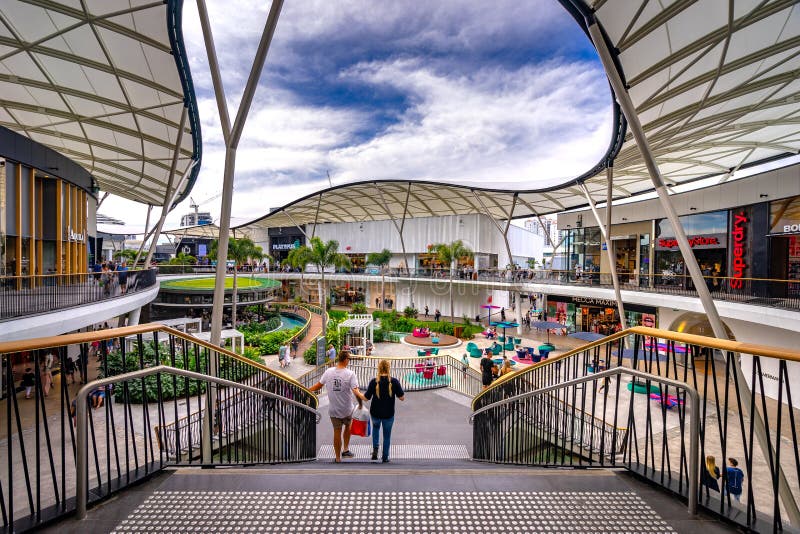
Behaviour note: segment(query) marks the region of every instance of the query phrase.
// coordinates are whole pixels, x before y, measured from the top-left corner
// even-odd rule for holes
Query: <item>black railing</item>
[[[17,342],[0,343],[4,398],[0,403],[0,514],[3,528],[16,531],[27,530],[75,509],[75,459],[78,452],[74,416],[79,385],[106,378],[115,385],[92,388],[87,405],[89,483],[91,501],[97,500],[171,465],[217,465],[288,462],[314,459],[316,452],[316,420],[312,413],[318,402],[315,396],[292,379],[269,370],[265,366],[172,329],[154,324]],[[119,380],[114,377],[141,370],[149,370],[160,365],[185,370],[237,384],[237,388],[208,386],[213,380],[159,373],[134,379]],[[182,423],[192,412],[199,412],[198,422]],[[246,393],[246,388],[254,388],[269,395]],[[123,355],[119,347],[133,346]]]
[[[50,312],[63,309],[95,303],[139,292],[156,286],[156,269],[152,268],[145,270],[131,270],[123,272],[116,271],[105,275],[101,273],[87,273],[63,275],[54,274],[50,275],[0,277],[0,321]]]
[[[699,399],[696,391],[682,383],[636,371],[618,367],[591,376],[575,378],[566,382],[515,395],[480,408],[473,415],[473,458],[480,461],[529,465],[568,467],[623,467],[638,472],[658,469],[665,477],[659,483],[675,486],[679,494],[688,498],[690,511],[695,512],[698,500]],[[648,400],[637,399],[635,393],[625,394],[621,387],[623,376],[648,388],[659,388],[663,400],[674,396],[681,401],[669,415],[666,403],[662,402],[657,409],[652,409]],[[668,436],[670,428],[680,428],[679,437]],[[513,384],[513,379],[500,386],[506,388]],[[625,428],[617,427],[624,422]]]
[[[699,411],[688,415],[699,420],[700,457],[714,456],[720,477],[703,477],[709,489],[703,488],[701,505],[751,529],[776,531],[798,526],[797,497],[800,493],[800,451],[797,440],[798,392],[791,386],[800,351],[751,345],[647,328],[635,327],[540,363],[496,383],[472,402],[475,411],[500,403],[510,404],[514,409],[495,416],[497,424],[526,425],[517,440],[509,444],[508,426],[499,426],[495,435],[491,425],[482,429],[490,434],[485,438],[512,448],[504,460],[534,465],[624,465],[639,474],[684,496],[687,477],[683,449],[686,438],[686,397],[668,381],[675,381],[699,393]],[[598,420],[627,430],[624,454],[608,455],[608,443],[603,443],[601,455],[590,452],[597,442],[593,435],[590,448],[582,438],[600,429],[593,424]],[[652,374],[649,381],[600,380],[595,373],[621,368]],[[725,469],[729,458],[734,458],[745,477],[738,497],[712,488],[725,489],[737,472]],[[539,395],[543,390],[557,388],[571,380],[591,380],[584,385],[565,388],[548,396]],[[505,401],[536,392],[523,408]],[[630,349],[622,350],[622,339],[632,340]],[[487,453],[476,448],[478,457]]]

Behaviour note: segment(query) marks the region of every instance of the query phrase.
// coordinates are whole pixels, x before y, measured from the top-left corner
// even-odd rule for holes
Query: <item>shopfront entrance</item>
[[[776,280],[797,280],[797,282],[779,283],[772,283],[771,296],[781,298],[800,298],[800,196],[773,202],[770,205],[770,277]]]
[[[547,311],[548,319],[564,324],[568,333],[586,331],[607,335],[616,332],[620,327],[620,322],[617,304],[614,300],[582,297],[547,295]],[[642,326],[657,327],[657,308],[646,306],[628,304],[624,306],[627,326]]]

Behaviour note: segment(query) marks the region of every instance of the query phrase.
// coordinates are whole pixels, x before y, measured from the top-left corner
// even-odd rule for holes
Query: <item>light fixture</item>
[[[620,220],[625,221],[629,220],[625,217],[624,217]]]
[[[360,223],[359,226],[359,230],[363,232],[364,228],[364,224],[362,223]]]
[[[91,179],[91,184],[89,190],[92,195],[96,197],[99,193],[100,192],[100,188],[99,186],[93,177]]]
[[[692,211],[696,211],[698,209],[695,207],[690,207],[689,209]]]
[[[762,193],[758,196],[761,198],[766,198],[770,195]]]

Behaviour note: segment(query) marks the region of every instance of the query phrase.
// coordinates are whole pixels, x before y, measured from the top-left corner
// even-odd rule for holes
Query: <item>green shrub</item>
[[[303,355],[304,362],[309,365],[316,365],[316,344],[312,343],[306,350]]]
[[[406,306],[403,311],[403,315],[407,318],[414,319],[418,316],[418,310],[410,306]]]
[[[143,345],[141,363],[137,345],[123,357],[122,351],[113,351],[107,355],[107,375],[102,365],[97,375],[102,378],[106,376],[110,377],[140,369],[144,363],[144,368],[160,364],[168,365],[181,369],[206,371],[209,365],[205,351],[198,351],[199,355],[191,348],[186,355],[177,350],[173,363],[167,346],[160,344],[156,353],[153,341]],[[192,396],[205,392],[206,383],[162,374],[160,381],[162,399],[167,400],[188,395]],[[159,385],[159,377],[155,375],[136,380],[127,381],[127,400],[131,403],[143,403],[145,392],[148,400],[158,399]],[[220,376],[229,380],[240,381],[255,373],[257,369],[231,357],[222,356],[220,360]],[[244,356],[248,359],[261,363],[259,349],[246,347]],[[114,392],[115,401],[122,401],[126,399],[123,384],[116,384]]]
[[[375,328],[373,331],[373,339],[375,343],[382,342],[386,340],[388,336],[388,332],[385,331],[381,328]]]
[[[472,320],[470,316],[466,314],[465,314],[463,315],[462,316],[462,320],[463,324],[468,326],[472,324]]]
[[[330,320],[341,322],[347,318],[347,312],[340,310],[329,310],[328,313]]]
[[[351,309],[351,313],[356,314],[366,314],[367,312],[367,306],[363,303],[357,302],[352,305]]]

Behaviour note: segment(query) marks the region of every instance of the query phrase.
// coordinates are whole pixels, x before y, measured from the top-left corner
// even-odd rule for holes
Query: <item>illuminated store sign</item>
[[[688,237],[689,244],[693,248],[720,248],[720,246],[724,246],[724,242],[720,239],[718,235],[700,235]],[[665,250],[666,249],[678,249],[678,241],[674,238],[660,238],[657,242],[657,249]]]
[[[743,277],[748,264],[745,262],[746,252],[746,224],[748,220],[744,212],[734,214],[731,236],[733,248],[732,279],[729,286],[733,289],[741,289],[743,286]]]

